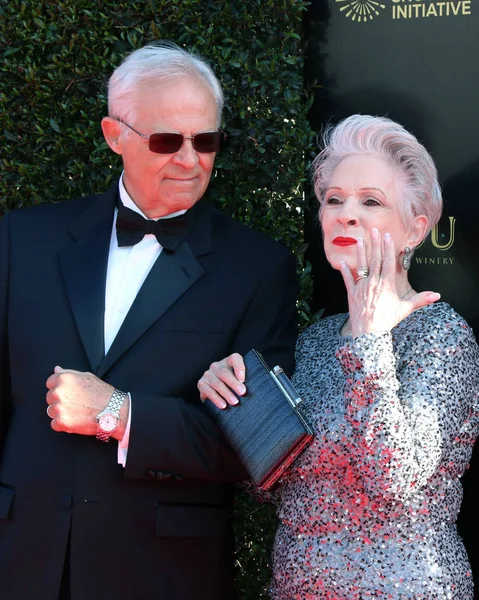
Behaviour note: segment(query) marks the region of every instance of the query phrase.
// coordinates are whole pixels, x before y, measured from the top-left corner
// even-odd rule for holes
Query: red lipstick
[[[337,237],[333,239],[333,244],[340,246],[346,246],[353,245],[357,243],[357,240],[353,238],[347,237]]]

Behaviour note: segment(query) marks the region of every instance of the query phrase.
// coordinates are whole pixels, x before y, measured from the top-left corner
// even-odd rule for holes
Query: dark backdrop
[[[316,132],[328,121],[335,122],[353,113],[385,115],[401,123],[423,142],[436,161],[444,194],[445,210],[439,226],[418,250],[414,256],[410,279],[415,288],[437,290],[473,327],[477,337],[479,333],[479,269],[476,264],[479,206],[479,147],[476,142],[479,134],[479,116],[477,106],[479,91],[477,60],[479,53],[479,10],[469,1],[453,0],[446,2],[431,0],[312,0],[306,21],[307,50],[306,75],[309,84],[317,84],[310,120]],[[307,238],[310,243],[309,256],[313,266],[314,284],[313,309],[324,309],[327,315],[348,309],[341,276],[330,268],[324,257],[320,232],[316,222],[316,204],[312,201],[307,226]],[[472,464],[463,479],[465,494],[459,525],[472,565],[477,588],[479,584],[479,550],[475,484],[479,471],[479,449],[476,443]]]

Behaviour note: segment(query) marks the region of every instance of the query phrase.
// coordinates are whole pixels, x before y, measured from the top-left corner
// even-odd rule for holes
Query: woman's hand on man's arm
[[[235,405],[239,402],[237,396],[243,396],[246,392],[246,388],[244,384],[245,378],[245,367],[243,358],[239,353],[234,353],[220,361],[212,363],[209,368],[203,375],[198,382],[197,386],[200,393],[200,397],[202,401],[209,400],[213,402],[218,408],[222,409],[226,408],[228,404]]]

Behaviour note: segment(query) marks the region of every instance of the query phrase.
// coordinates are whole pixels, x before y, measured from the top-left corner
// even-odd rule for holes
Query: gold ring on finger
[[[360,281],[358,280],[366,278],[369,276],[369,270],[366,268],[361,268],[357,270],[357,271],[356,281]]]

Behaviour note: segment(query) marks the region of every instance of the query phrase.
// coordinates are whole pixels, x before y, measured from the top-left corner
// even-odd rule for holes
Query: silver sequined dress
[[[478,430],[479,350],[471,330],[447,303],[439,303],[416,311],[389,333],[364,335],[356,339],[342,337],[340,331],[348,315],[328,317],[314,324],[301,335],[297,346],[295,384],[304,398],[305,410],[316,432],[316,441],[297,461],[279,485],[276,499],[280,524],[276,537],[271,597],[275,600],[365,600],[371,598],[399,600],[473,599],[473,587],[469,564],[455,525],[462,498],[462,490],[459,478],[467,467]]]

